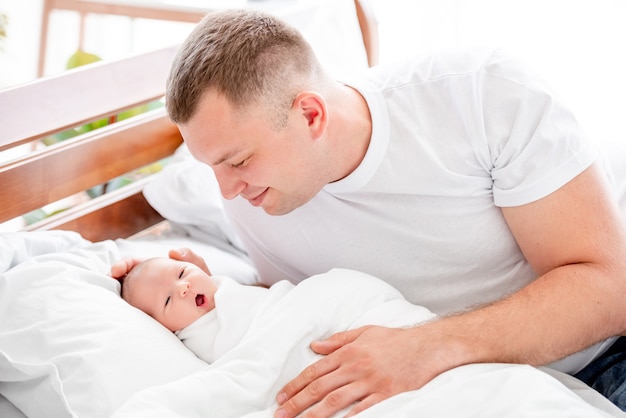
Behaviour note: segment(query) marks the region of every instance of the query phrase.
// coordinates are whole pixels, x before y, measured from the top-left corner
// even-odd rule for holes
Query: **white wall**
[[[621,122],[626,116],[626,1],[622,0],[372,0],[380,24],[381,60],[395,59],[405,54],[407,50],[420,51],[462,46],[487,46],[502,47],[528,62],[541,73],[575,111],[591,137],[603,141],[626,142],[626,129]]]

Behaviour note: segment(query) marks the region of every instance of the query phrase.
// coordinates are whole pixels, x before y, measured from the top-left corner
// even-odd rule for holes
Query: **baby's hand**
[[[143,260],[135,258],[130,257],[126,257],[118,261],[112,265],[110,273],[112,277],[116,279],[120,279],[126,276],[130,271],[134,267]]]
[[[175,260],[188,262],[194,264],[204,271],[209,275],[213,274],[210,271],[203,258],[199,256],[192,251],[188,248],[181,248],[179,249],[173,249],[169,251],[169,257]]]

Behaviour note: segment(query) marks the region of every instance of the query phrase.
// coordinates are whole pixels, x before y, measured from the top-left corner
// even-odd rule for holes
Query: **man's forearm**
[[[524,288],[502,300],[475,310],[457,314],[428,325],[435,337],[453,341],[450,346],[456,365],[481,362],[523,363],[541,365],[557,360],[609,337],[623,334],[625,329],[626,309],[623,290],[619,290],[617,268],[582,263],[558,267]]]

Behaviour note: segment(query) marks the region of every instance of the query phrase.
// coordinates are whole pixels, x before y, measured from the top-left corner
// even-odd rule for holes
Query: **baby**
[[[173,332],[182,330],[201,317],[215,308],[214,296],[217,288],[211,276],[194,264],[163,257],[148,259],[138,264],[124,277],[120,280],[122,284],[121,293],[122,298],[130,304],[146,313]]]
[[[131,305],[143,311],[174,333],[197,356],[210,364],[222,355],[239,344],[257,317],[266,314],[270,308],[279,316],[297,317],[301,315],[321,320],[321,308],[339,313],[344,310],[350,312],[345,316],[346,322],[332,320],[322,335],[311,335],[311,341],[354,326],[357,318],[367,313],[371,315],[371,307],[378,307],[393,299],[398,306],[394,307],[393,321],[382,321],[386,326],[403,326],[425,321],[435,317],[427,309],[411,305],[394,289],[383,281],[360,272],[339,269],[313,277],[296,286],[286,281],[280,282],[268,288],[240,284],[228,277],[211,275],[208,271],[188,262],[166,257],[155,257],[136,263],[124,277],[118,279],[121,283],[121,297]],[[289,302],[295,295],[287,296],[296,288],[302,287],[305,282],[309,290],[304,290],[295,293],[306,293],[307,303]],[[381,319],[374,315],[361,325],[377,324]],[[353,300],[353,307],[349,308],[348,300]],[[316,333],[323,328],[316,326]]]

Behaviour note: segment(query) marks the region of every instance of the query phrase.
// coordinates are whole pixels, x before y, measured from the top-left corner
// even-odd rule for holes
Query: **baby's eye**
[[[167,307],[170,301],[171,297],[169,296],[166,298],[165,307]]]
[[[183,267],[179,275],[178,279],[181,279],[185,271],[186,267]]]

